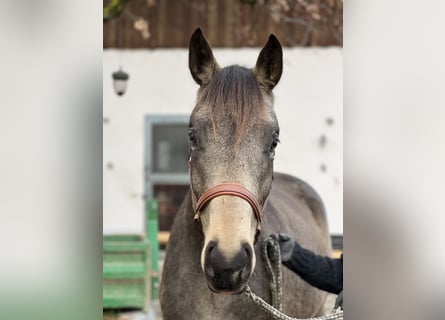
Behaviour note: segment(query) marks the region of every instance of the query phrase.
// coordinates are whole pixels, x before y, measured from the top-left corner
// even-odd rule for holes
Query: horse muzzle
[[[240,251],[235,256],[228,258],[218,248],[217,242],[211,240],[206,248],[204,263],[204,271],[209,289],[216,293],[231,294],[239,294],[245,291],[247,287],[247,283],[250,277],[252,270],[252,247],[247,243],[243,244]]]

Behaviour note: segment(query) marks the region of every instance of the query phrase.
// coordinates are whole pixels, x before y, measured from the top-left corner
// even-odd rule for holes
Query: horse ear
[[[282,48],[278,39],[272,34],[271,34],[265,46],[261,51],[258,58],[255,68],[254,67],[253,72],[256,77],[258,82],[263,85],[270,90],[274,88],[279,81],[282,73]]]
[[[213,76],[220,68],[213,55],[212,50],[209,43],[203,34],[200,28],[199,28],[194,31],[191,37],[189,47],[189,68],[191,72],[193,79],[200,85],[207,84],[211,80]]]

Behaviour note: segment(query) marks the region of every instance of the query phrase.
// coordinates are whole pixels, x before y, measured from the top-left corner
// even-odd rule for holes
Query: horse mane
[[[218,127],[218,119],[226,119],[231,122],[231,134],[236,138],[236,143],[240,142],[246,131],[249,119],[255,119],[254,116],[260,114],[260,118],[265,116],[265,103],[259,86],[251,70],[237,65],[233,65],[224,68],[215,74],[212,80],[206,85],[202,87],[198,95],[198,101],[197,105],[201,107],[204,106],[210,107],[212,116],[211,120],[214,133]]]

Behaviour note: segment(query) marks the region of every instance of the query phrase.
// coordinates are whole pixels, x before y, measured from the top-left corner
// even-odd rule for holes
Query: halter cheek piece
[[[255,240],[256,241],[259,235],[261,228],[261,224],[263,212],[263,207],[259,203],[254,194],[241,184],[235,183],[223,183],[216,185],[212,187],[206,191],[197,199],[196,195],[193,189],[192,183],[190,180],[190,189],[192,197],[192,203],[195,214],[194,219],[197,223],[200,218],[199,216],[202,209],[213,199],[220,196],[226,195],[239,197],[249,203],[253,210],[255,214],[257,221],[257,227],[256,231]],[[190,178],[191,180],[191,157],[188,162],[189,172]]]

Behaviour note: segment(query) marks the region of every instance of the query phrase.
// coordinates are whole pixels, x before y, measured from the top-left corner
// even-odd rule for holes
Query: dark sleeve
[[[318,255],[313,252],[302,247],[296,242],[293,250],[291,260],[282,263],[287,267],[299,275],[304,280],[310,284],[322,290],[336,294],[340,293],[343,289],[343,255],[338,259],[334,259]]]

